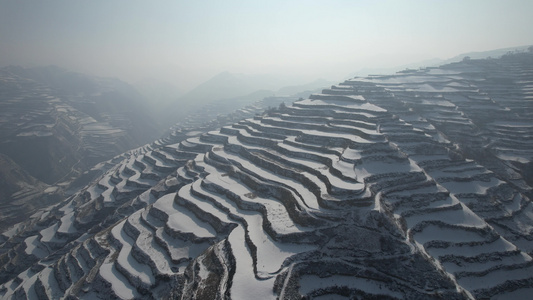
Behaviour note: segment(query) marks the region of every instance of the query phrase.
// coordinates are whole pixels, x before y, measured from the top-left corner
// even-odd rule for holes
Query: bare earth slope
[[[126,153],[98,167],[106,174],[68,199],[1,234],[2,252],[0,259],[0,297],[54,299],[69,295],[84,299],[102,298],[263,299],[337,299],[352,298],[379,299],[485,299],[527,299],[533,291],[533,213],[530,199],[533,121],[533,53],[521,53],[490,60],[472,60],[430,69],[404,72],[393,75],[351,79],[308,98],[173,144],[163,141]]]

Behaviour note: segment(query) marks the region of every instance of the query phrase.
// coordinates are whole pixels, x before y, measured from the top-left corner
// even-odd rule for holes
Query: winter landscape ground
[[[227,116],[223,127],[216,129],[187,126],[185,121],[164,138],[122,154],[93,167],[104,174],[57,204],[40,210],[27,220],[11,227],[0,235],[0,297],[7,299],[105,299],[109,298],[136,299],[434,299],[528,299],[533,293],[533,172],[533,52],[513,53],[497,59],[467,59],[438,67],[403,71],[395,74],[352,78],[306,98],[269,98]]]

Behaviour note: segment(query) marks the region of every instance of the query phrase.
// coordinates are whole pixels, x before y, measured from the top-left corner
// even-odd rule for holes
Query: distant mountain
[[[180,98],[184,103],[200,101],[214,101],[222,99],[230,99],[238,97],[242,97],[260,90],[265,91],[271,91],[275,94],[290,95],[304,90],[321,88],[333,84],[325,79],[318,79],[312,82],[303,84],[296,84],[288,87],[287,83],[294,80],[287,80],[274,75],[257,75],[235,74],[228,72],[222,72],[209,80],[201,84]]]
[[[256,75],[236,74],[228,72],[223,72],[201,84],[180,98],[182,100],[186,103],[196,101],[215,101],[215,100],[232,98],[249,94],[258,90],[276,90],[282,86],[284,81],[272,75]]]
[[[407,69],[417,69],[426,67],[437,66],[443,64],[444,60],[437,58],[432,58],[434,59],[425,60],[398,66],[378,68],[364,68],[351,73],[346,78],[351,78],[357,76],[380,75],[393,74],[399,71]]]
[[[504,55],[511,53],[527,52],[529,48],[533,46],[528,45],[527,46],[523,46],[504,48],[486,51],[472,52],[464,53],[442,61],[441,64],[445,64],[450,63],[457,62],[467,57],[471,59],[476,59],[495,58],[499,58]]]
[[[141,95],[131,86],[116,79],[95,77],[67,71],[53,66],[47,67],[25,68],[14,66],[0,68],[0,153],[8,157],[26,173],[40,181],[52,185],[61,183],[66,184],[97,163],[108,159],[129,149],[137,147],[158,137],[163,131],[156,127],[153,116],[147,113],[147,105]]]
[[[146,78],[136,82],[133,85],[141,95],[143,95],[149,105],[156,108],[163,106],[168,103],[174,101],[178,98],[183,95],[183,91],[171,83],[164,81],[151,78]]]
[[[408,69],[416,69],[430,67],[434,67],[442,65],[460,61],[466,57],[472,59],[499,58],[503,55],[512,52],[523,52],[528,51],[528,49],[531,45],[526,46],[521,46],[497,49],[487,51],[471,52],[460,54],[448,59],[435,58],[393,67],[381,68],[365,68],[349,74],[347,78],[358,76],[376,75],[381,74],[383,75],[388,74],[392,74],[396,72]]]
[[[285,86],[276,91],[276,95],[283,96],[292,96],[298,94],[304,93],[307,91],[311,92],[315,92],[323,88],[327,88],[336,82],[329,81],[325,79],[320,78],[312,82],[300,85]]]
[[[258,75],[235,74],[228,72],[223,72],[196,87],[191,91],[176,99],[165,108],[166,113],[163,118],[167,120],[167,124],[171,125],[177,119],[186,117],[188,113],[193,111],[203,106],[220,101],[224,102],[228,107],[220,113],[228,113],[242,106],[248,105],[265,97],[277,95],[291,95],[298,92],[307,91],[312,91],[329,86],[333,83],[323,79],[319,79],[313,82],[299,85],[287,86],[287,80],[277,76],[265,74]]]

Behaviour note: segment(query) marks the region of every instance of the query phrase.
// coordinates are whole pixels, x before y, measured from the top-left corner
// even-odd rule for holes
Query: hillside
[[[55,203],[60,200],[59,196],[55,194],[55,188],[51,187],[45,183],[41,182],[30,175],[8,157],[4,155],[0,154],[0,183],[0,230],[2,231],[19,222],[26,220],[29,215],[34,211],[39,208],[45,207]]]
[[[56,299],[67,295],[83,299],[106,298],[250,299],[251,295],[258,299],[357,299],[527,299],[533,291],[533,220],[531,162],[533,158],[533,52],[506,55],[499,59],[472,59],[435,68],[401,72],[393,75],[352,78],[305,99],[294,99],[262,113],[254,106],[239,112],[242,120],[225,123],[218,129],[196,130],[192,127],[177,127],[169,136],[144,147],[129,151],[95,167],[105,174],[60,203],[46,209],[0,235],[0,296],[4,298]]]
[[[67,180],[78,172],[120,153],[150,141],[157,132],[150,115],[143,115],[143,101],[135,91],[126,84],[114,79],[104,79],[66,71],[56,67],[26,68],[9,66],[0,69],[0,139],[0,152],[8,156],[34,177],[49,184]]]
[[[18,203],[9,208],[9,214],[15,216],[18,221],[28,217],[38,209],[54,203],[53,199],[61,199],[63,191],[74,180],[80,180],[84,178],[83,174],[95,164],[113,157],[129,149],[145,144],[161,134],[163,130],[157,128],[152,115],[145,113],[144,99],[130,86],[115,79],[100,78],[67,71],[56,67],[25,68],[14,66],[0,68],[0,154],[10,163],[0,165],[0,173],[6,174],[0,178],[0,185],[5,186],[2,190],[2,198],[11,203]],[[22,177],[7,175],[14,167],[18,174],[26,174]],[[7,210],[2,210],[3,222],[9,222],[7,218]],[[49,193],[43,193],[43,183],[50,186]],[[4,228],[0,222],[0,229]]]

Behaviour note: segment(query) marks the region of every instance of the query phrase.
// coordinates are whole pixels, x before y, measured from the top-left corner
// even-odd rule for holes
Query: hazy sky
[[[133,0],[49,1],[0,0],[0,64],[45,65],[52,64],[97,75],[115,76],[130,82],[146,77],[163,77],[185,90],[223,71],[252,74],[270,73],[304,76],[306,81],[321,77],[332,80],[341,80],[351,73],[363,68],[397,66],[433,58],[449,58],[462,53],[533,44],[533,1],[526,0],[394,1],[280,1],[276,0],[260,1],[137,1]]]

